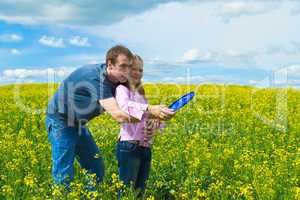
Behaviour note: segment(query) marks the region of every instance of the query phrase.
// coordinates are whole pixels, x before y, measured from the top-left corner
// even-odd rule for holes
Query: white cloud
[[[21,53],[22,52],[17,49],[11,49],[10,52],[12,55],[20,55]]]
[[[259,53],[254,51],[243,52],[240,50],[235,50],[229,49],[230,50],[209,51],[203,51],[201,52],[197,49],[192,49],[185,52],[182,57],[176,64],[194,64],[206,62],[214,63],[218,65],[224,65],[224,67],[229,68],[243,68],[256,67],[256,65],[255,56]]]
[[[173,66],[182,66],[184,67],[192,65],[196,66],[198,64],[208,63],[215,64],[219,66],[222,66],[226,68],[249,68],[258,67],[256,61],[256,56],[260,53],[255,51],[247,51],[243,52],[240,50],[236,50],[228,49],[230,50],[208,51],[201,51],[197,49],[192,49],[183,53],[183,56],[176,61],[172,60],[164,60],[159,58],[149,59],[145,59],[145,63],[150,65]]]
[[[44,45],[52,47],[61,48],[65,47],[65,43],[63,38],[58,38],[50,36],[43,35],[39,40],[40,43]],[[89,39],[87,37],[73,36],[75,37],[71,37],[68,41],[70,45],[84,47],[88,47],[92,45],[89,43]]]
[[[71,73],[74,69],[75,68],[61,67],[59,68],[54,68],[34,69],[27,69],[23,68],[15,69],[8,69],[3,71],[2,74],[1,78],[5,80],[10,80],[29,79],[33,79],[37,78],[39,79],[43,78],[46,79],[50,77],[48,76],[63,77],[64,77]]]
[[[98,64],[100,62],[96,60],[91,60],[87,63],[90,64]]]
[[[279,2],[265,1],[260,1],[262,2],[257,1],[253,2],[254,1],[233,1],[226,3],[222,4],[220,16],[223,18],[224,22],[229,22],[231,19],[236,18],[243,16],[248,16],[262,14],[269,12],[279,7]]]
[[[288,43],[283,45],[272,45],[266,48],[264,49],[266,50],[261,51],[261,53],[269,55],[277,54],[294,55],[300,54],[300,42],[296,41],[292,41]]]
[[[92,45],[90,44],[87,37],[73,36],[75,37],[70,38],[69,41],[70,44],[76,46],[84,47],[88,47]]]
[[[173,61],[162,59],[157,57],[153,59],[151,59],[145,58],[144,61],[145,64],[147,65],[164,66],[185,66],[186,62],[185,64],[182,60],[177,61],[171,60]]]
[[[39,39],[39,43],[43,44],[44,45],[57,48],[61,48],[65,47],[65,45],[63,39],[64,38],[57,38],[49,36],[44,35]]]
[[[4,35],[0,35],[0,42],[18,42],[23,40],[23,37],[21,35],[15,34],[2,34]]]
[[[292,9],[291,12],[292,15],[299,15],[300,13],[300,3],[296,1],[294,2],[295,4]]]
[[[245,68],[260,67],[266,69],[277,67],[278,63],[283,64],[291,59],[285,57],[283,58],[273,57],[271,62],[268,55],[262,52],[263,49],[276,43],[280,45],[286,44],[290,41],[297,40],[299,33],[296,27],[299,25],[299,18],[290,16],[289,12],[291,7],[290,2],[273,10],[273,6],[278,5],[276,2],[260,1],[206,1],[201,3],[195,1],[188,3],[171,3],[160,6],[156,9],[135,17],[125,19],[119,23],[106,27],[93,27],[89,33],[104,37],[109,37],[116,41],[121,41],[132,46],[143,56],[149,58],[154,58],[158,55],[163,58],[162,63],[172,63],[179,61],[186,64],[190,64],[187,60],[195,64],[195,60],[199,62],[208,61],[214,63],[218,63],[227,68],[233,68],[241,67]],[[249,17],[242,17],[229,24],[223,23],[219,18],[221,11],[218,6],[227,4],[227,2],[243,2],[247,5],[251,2],[256,7],[261,7],[267,10],[262,14],[256,15]],[[152,62],[160,62],[156,60]]]
[[[293,77],[297,76],[300,77],[300,65],[290,65],[288,66],[287,66],[277,69],[274,71],[275,75],[281,75],[279,76],[286,75],[288,77]]]
[[[300,64],[296,65],[290,65],[288,68],[289,73],[296,75],[300,77]]]
[[[18,0],[10,1],[4,0],[6,1],[0,1],[0,20],[10,23],[18,23],[28,25],[44,25],[51,24],[57,26],[57,25],[76,26],[86,26],[105,25],[120,21],[124,18],[144,12],[146,10],[151,9],[161,4],[173,1],[171,0],[151,1],[104,1],[106,2],[96,0],[84,1],[72,1],[54,0],[47,2],[42,2],[38,0]]]
[[[269,75],[260,80],[250,80],[248,84],[253,85],[259,87],[290,87],[294,86],[299,87],[300,85],[300,65],[290,65],[288,66],[282,67],[272,71]]]
[[[204,62],[208,62],[213,61],[213,58],[212,53],[208,52],[199,53],[201,52],[197,49],[192,49],[187,51],[183,54],[182,60],[181,58],[180,62],[181,61],[184,63],[191,63]]]
[[[49,3],[41,3],[38,1],[33,0],[29,1],[19,0],[9,1],[0,2],[0,19],[8,23],[14,23],[26,25],[44,25],[51,24],[60,25],[64,25],[65,22],[74,20],[79,18],[75,15],[79,13],[78,7],[69,3],[61,2],[55,2],[53,1]]]
[[[255,58],[257,56],[258,52],[254,51],[246,51],[236,50],[228,49],[230,50],[225,50],[221,52],[218,53],[217,58],[219,63],[226,66],[235,68],[239,67],[246,68],[250,68],[257,67],[256,61]]]

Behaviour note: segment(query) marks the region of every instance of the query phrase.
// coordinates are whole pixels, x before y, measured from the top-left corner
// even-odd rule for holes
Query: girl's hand
[[[148,105],[148,109],[149,113],[158,118],[164,120],[170,120],[175,114],[175,112],[171,109],[170,109],[164,105]]]

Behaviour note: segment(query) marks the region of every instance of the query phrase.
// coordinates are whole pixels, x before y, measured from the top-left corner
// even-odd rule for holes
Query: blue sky
[[[60,81],[72,71],[85,64],[102,62],[107,50],[115,44],[124,44],[144,59],[145,63],[144,82],[204,83],[217,83],[265,86],[298,86],[300,82],[300,2],[275,0],[257,1],[242,0],[238,1],[220,1],[190,0],[182,1],[158,0],[140,1],[136,0],[120,1],[98,1],[94,0],[78,1],[69,1],[55,0],[45,3],[35,0],[1,0],[0,5],[0,84],[19,82],[37,82]]]

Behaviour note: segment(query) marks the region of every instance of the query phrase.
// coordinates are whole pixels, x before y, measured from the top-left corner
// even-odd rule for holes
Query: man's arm
[[[121,110],[118,105],[114,97],[110,98],[99,100],[100,105],[113,117],[116,121],[120,123],[133,122],[139,122],[139,120],[135,118],[130,116],[126,113]]]

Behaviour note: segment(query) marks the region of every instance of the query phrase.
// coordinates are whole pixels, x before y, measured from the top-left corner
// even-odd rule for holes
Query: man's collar
[[[103,74],[106,78],[108,74],[107,71],[106,64],[104,63],[102,64],[101,64],[100,68],[102,69],[103,73]]]

